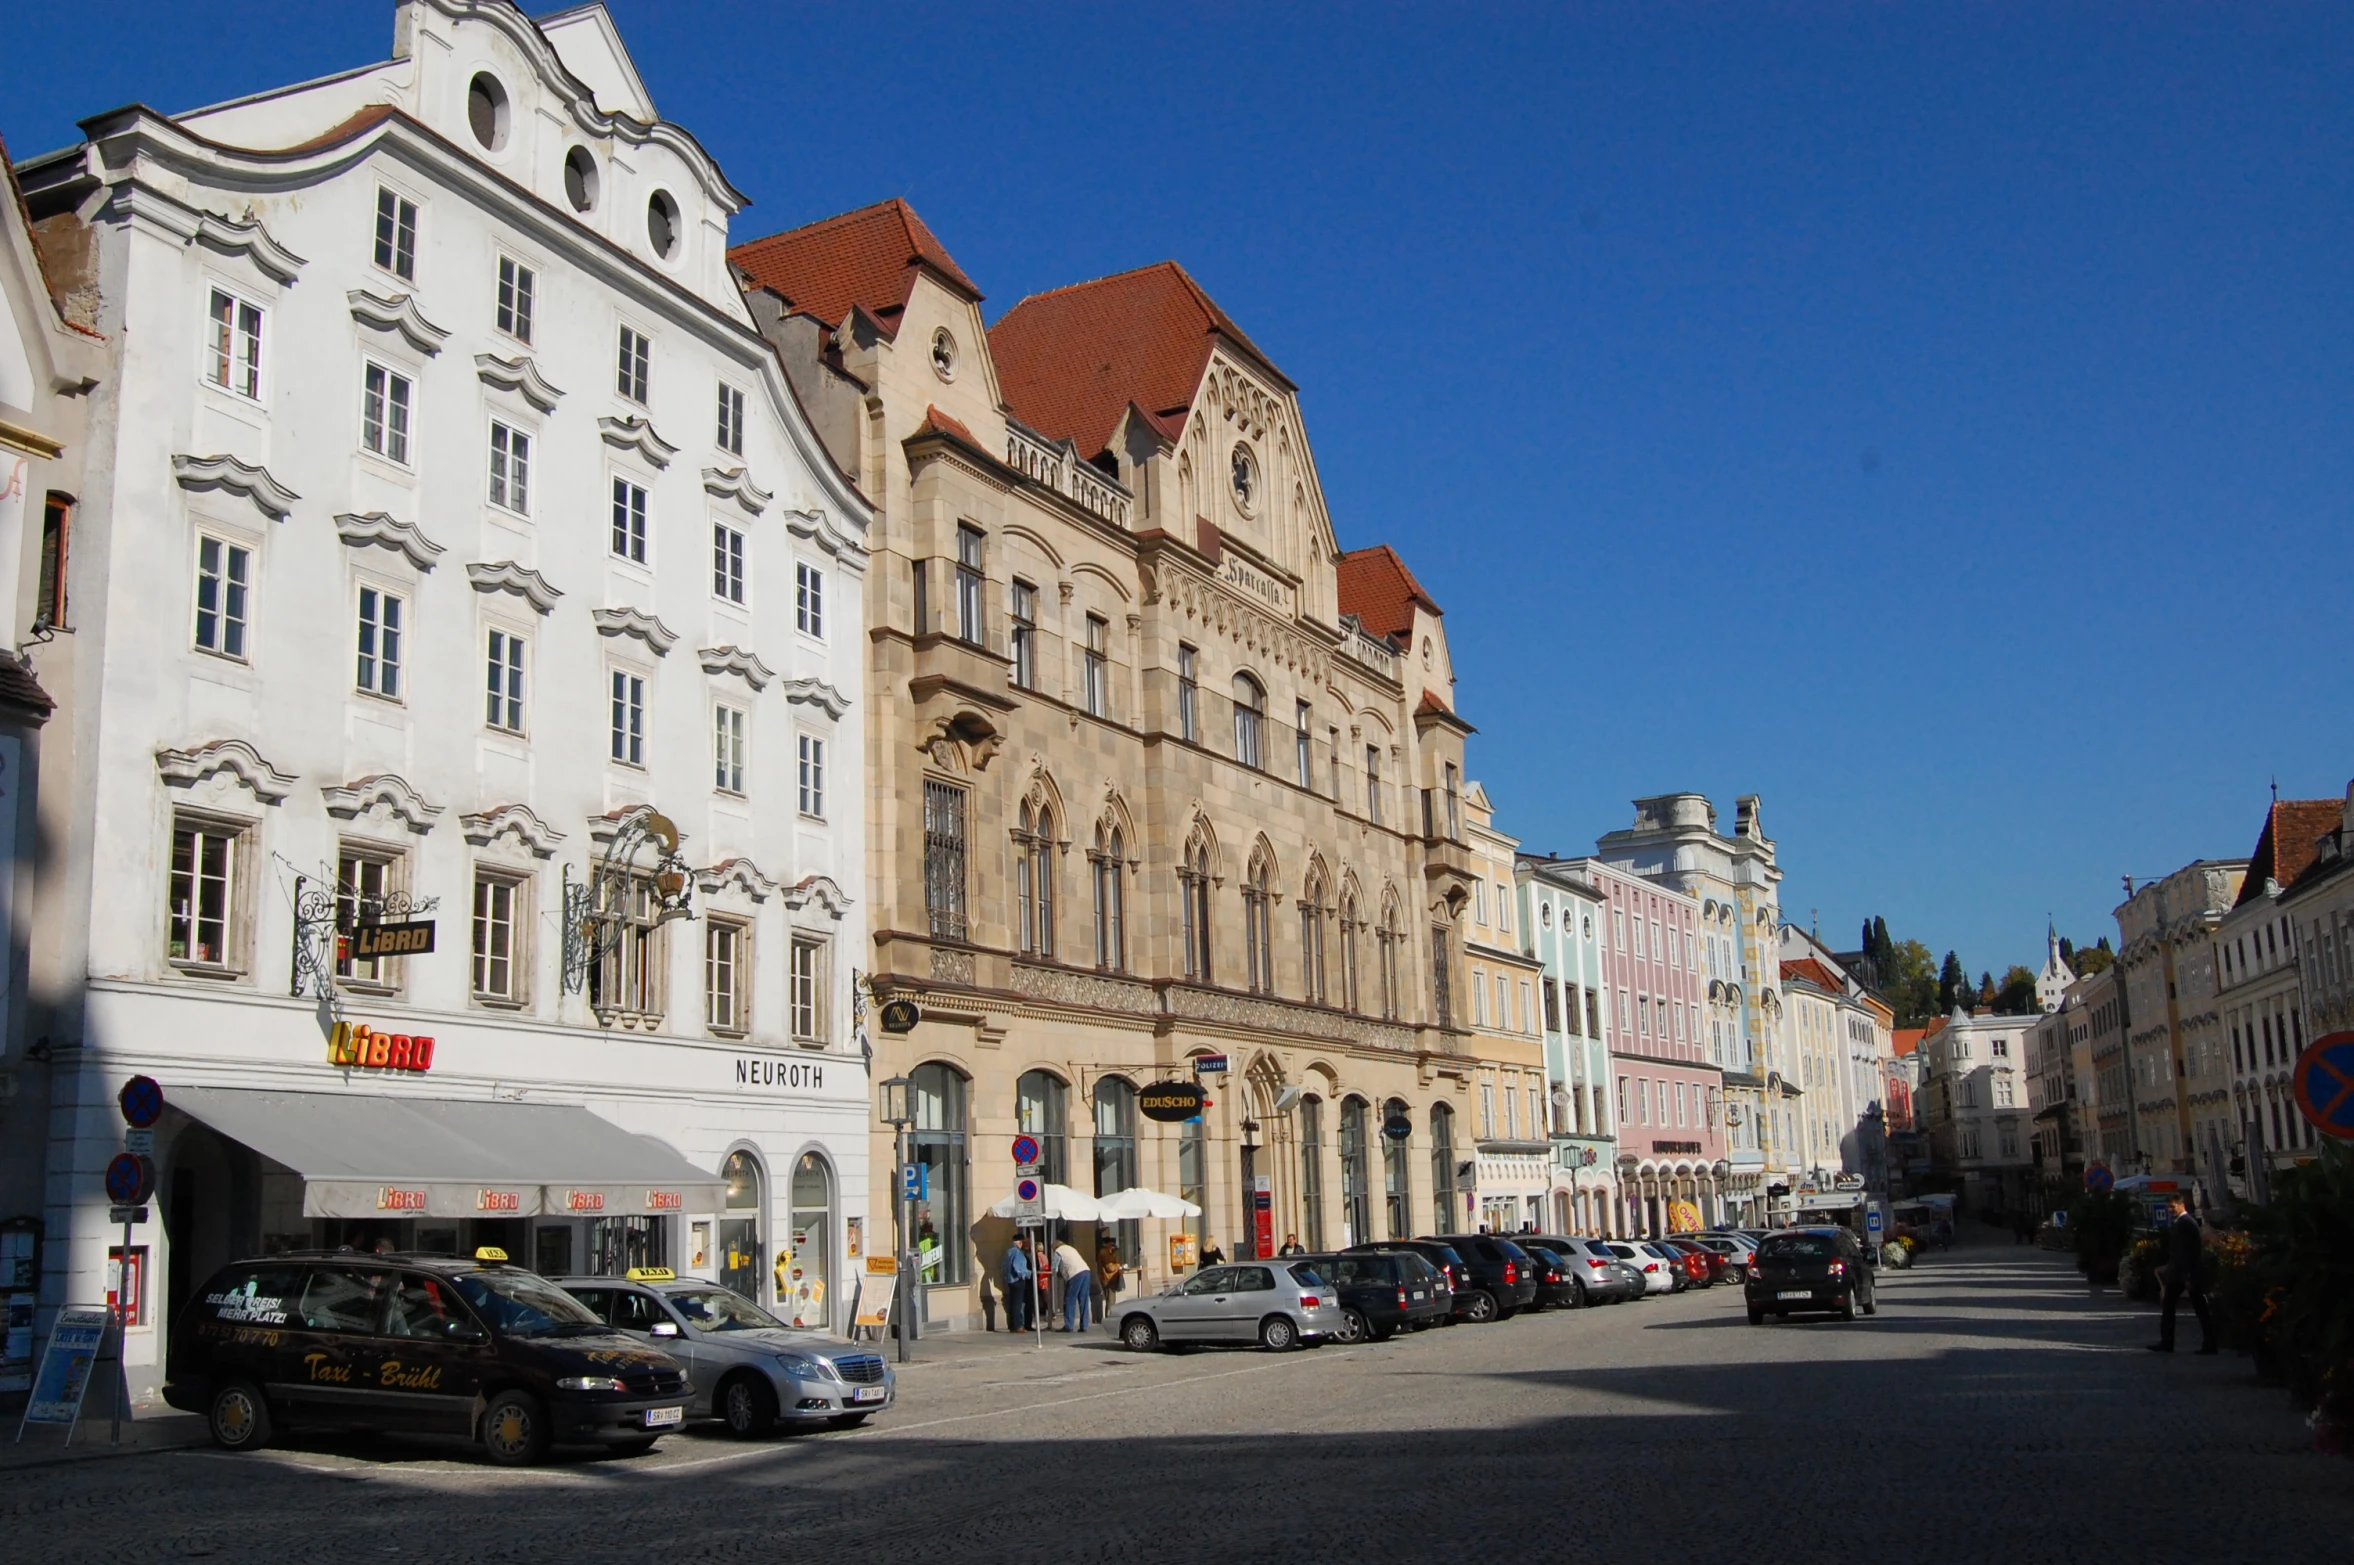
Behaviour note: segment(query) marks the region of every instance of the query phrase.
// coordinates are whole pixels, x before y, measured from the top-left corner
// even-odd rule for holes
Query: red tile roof
[[[918,272],[928,270],[946,285],[977,303],[983,295],[908,204],[897,197],[874,205],[734,247],[728,257],[756,283],[783,295],[793,312],[810,315],[829,326],[839,325],[854,307],[863,308],[890,332],[895,333]]]
[[[1434,617],[1443,613],[1389,545],[1378,545],[1341,554],[1337,562],[1339,612],[1356,615],[1367,632],[1377,637],[1405,637],[1411,634],[1414,607],[1418,605]]]
[[[927,433],[943,433],[952,435],[977,449],[986,449],[965,425],[931,405],[927,405],[924,422],[910,439],[919,438]]]
[[[988,336],[1006,404],[1018,419],[1053,440],[1074,440],[1083,459],[1103,452],[1131,404],[1167,439],[1176,439],[1204,376],[1214,342],[1222,338],[1252,358],[1290,390],[1291,384],[1177,262],[1166,262],[1024,298],[991,328]]]
[[[2276,881],[2283,891],[2291,887],[2316,859],[2318,839],[2339,827],[2343,814],[2342,800],[2275,800],[2270,806],[2235,906],[2261,895],[2266,878]]]
[[[1909,1056],[1947,1026],[1948,1018],[1940,1017],[1934,1019],[1924,1028],[1895,1030],[1892,1035],[1894,1053],[1899,1057]]]
[[[1845,984],[1832,970],[1818,959],[1809,957],[1780,963],[1782,981],[1804,980],[1831,994],[1845,994]]]

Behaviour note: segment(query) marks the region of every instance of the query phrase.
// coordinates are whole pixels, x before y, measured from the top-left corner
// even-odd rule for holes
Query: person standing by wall
[[[1083,1255],[1067,1239],[1056,1244],[1052,1253],[1053,1268],[1063,1287],[1063,1332],[1086,1331],[1091,1323],[1093,1273]]]
[[[2167,1259],[2164,1268],[2159,1342],[2149,1345],[2151,1351],[2174,1352],[2177,1305],[2187,1292],[2202,1331],[2201,1355],[2214,1355],[2218,1350],[2205,1291],[2203,1234],[2198,1220],[2190,1215],[2184,1198],[2178,1194],[2169,1203],[2173,1215],[2165,1234]]]
[[[1018,1236],[1007,1249],[1001,1262],[1000,1276],[1008,1331],[1017,1333],[1031,1329],[1035,1297],[1033,1291],[1033,1270],[1028,1252],[1027,1236]]]

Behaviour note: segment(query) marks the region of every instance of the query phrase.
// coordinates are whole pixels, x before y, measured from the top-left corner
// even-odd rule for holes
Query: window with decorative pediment
[[[1325,925],[1330,915],[1326,903],[1328,891],[1321,863],[1311,865],[1299,905],[1303,998],[1314,1004],[1327,1004]]]
[[[1263,849],[1254,853],[1248,867],[1243,891],[1247,977],[1248,987],[1253,993],[1272,994],[1275,987],[1271,937],[1272,865]]]
[[[1051,958],[1055,953],[1054,816],[1050,807],[1025,801],[1021,808],[1016,836],[1017,930],[1020,949],[1025,953]]]
[[[1383,1019],[1394,1021],[1399,1019],[1402,1000],[1400,980],[1400,949],[1405,937],[1395,896],[1385,899],[1377,940]]]
[[[1198,829],[1188,843],[1178,871],[1184,977],[1206,985],[1212,978],[1210,927],[1211,851],[1205,834]]]
[[[1098,968],[1108,971],[1125,971],[1124,889],[1122,876],[1125,863],[1124,836],[1119,826],[1108,821],[1097,827],[1095,847],[1090,855],[1094,895],[1095,959]]]

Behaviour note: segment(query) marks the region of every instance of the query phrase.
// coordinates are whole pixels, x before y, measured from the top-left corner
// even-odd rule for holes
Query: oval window
[[[467,110],[470,129],[480,145],[491,151],[500,150],[506,143],[509,119],[509,101],[505,90],[497,80],[487,72],[475,74],[469,85]]]
[[[593,209],[597,200],[599,185],[599,173],[593,156],[584,146],[574,146],[566,155],[563,172],[564,191],[574,211],[586,213]]]
[[[657,256],[667,259],[672,256],[678,241],[678,211],[675,201],[667,192],[658,190],[648,199],[648,239]]]

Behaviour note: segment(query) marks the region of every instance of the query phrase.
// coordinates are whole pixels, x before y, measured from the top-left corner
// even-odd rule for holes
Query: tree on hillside
[[[2007,970],[1996,996],[1994,1008],[1998,1014],[2022,1016],[2039,1014],[2041,1006],[2036,990],[2036,974],[2022,965],[2013,965]]]
[[[1967,975],[1955,952],[1949,950],[1944,959],[1937,982],[1937,1008],[1940,1015],[1950,1014],[1957,1004],[1968,1004],[1969,991]]]
[[[1996,1002],[1998,991],[1990,972],[1982,972],[1975,999],[1975,1007],[1991,1009]]]
[[[2106,970],[2113,965],[2115,958],[2108,938],[2104,935],[2094,947],[2078,947],[2070,961],[2070,967],[2078,977],[2086,977]]]

